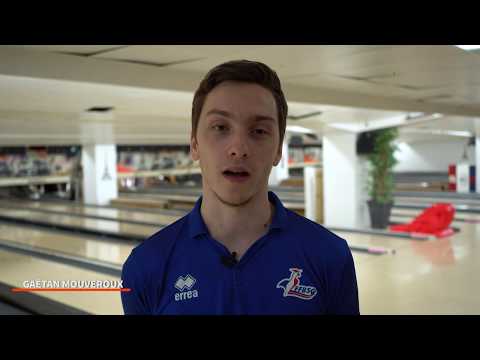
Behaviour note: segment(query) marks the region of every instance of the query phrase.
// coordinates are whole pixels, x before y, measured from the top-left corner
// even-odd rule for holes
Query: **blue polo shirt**
[[[132,291],[120,293],[125,314],[182,315],[242,314],[263,315],[359,314],[358,292],[353,258],[346,241],[319,225],[285,208],[274,192],[268,192],[269,201],[275,205],[275,213],[267,234],[255,242],[238,262],[224,262],[231,255],[225,246],[211,237],[200,213],[201,196],[190,213],[156,233],[132,250],[123,267],[122,275],[123,285]]]

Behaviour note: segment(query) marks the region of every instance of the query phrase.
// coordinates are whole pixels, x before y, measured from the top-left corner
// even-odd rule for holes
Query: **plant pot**
[[[373,201],[368,201],[369,210],[371,222],[371,227],[377,229],[386,229],[389,224],[389,220],[393,203],[380,203]]]

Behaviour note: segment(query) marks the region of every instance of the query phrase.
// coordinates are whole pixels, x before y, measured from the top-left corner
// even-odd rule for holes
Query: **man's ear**
[[[198,143],[195,135],[194,134],[191,138],[190,145],[190,150],[191,156],[194,161],[198,161],[199,159]]]
[[[277,166],[279,163],[282,157],[282,150],[283,144],[280,144],[276,155],[275,156],[273,164],[273,166]]]

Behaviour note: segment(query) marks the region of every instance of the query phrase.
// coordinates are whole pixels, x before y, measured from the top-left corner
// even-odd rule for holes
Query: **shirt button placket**
[[[232,270],[233,281],[234,297],[234,313],[237,314],[241,314],[241,304],[240,293],[241,295],[240,286],[240,270],[238,269],[238,265],[236,265]]]

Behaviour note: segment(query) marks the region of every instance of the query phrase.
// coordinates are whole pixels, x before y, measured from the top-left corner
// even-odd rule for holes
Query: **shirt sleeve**
[[[133,257],[134,253],[132,252],[123,266],[122,273],[123,288],[127,288],[131,290],[127,292],[121,292],[121,296],[122,304],[125,315],[146,315],[150,313],[147,304],[144,284],[145,280],[141,275],[138,267]]]
[[[331,313],[337,315],[360,315],[359,306],[358,290],[355,270],[353,258],[350,250],[347,244],[347,254],[339,284],[337,296],[332,306]]]

